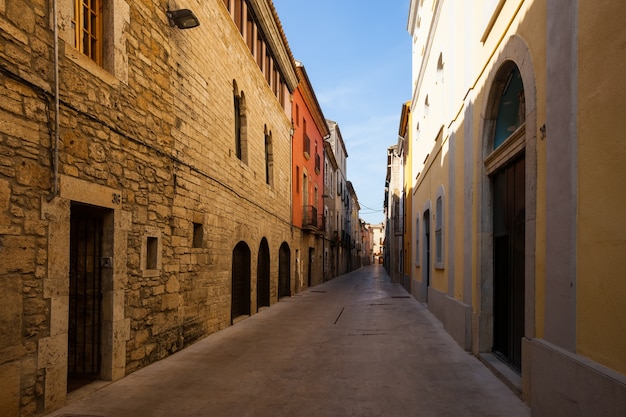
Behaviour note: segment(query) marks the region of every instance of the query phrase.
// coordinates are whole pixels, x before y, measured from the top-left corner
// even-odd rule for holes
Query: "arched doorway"
[[[278,298],[289,296],[291,295],[290,274],[291,269],[290,254],[290,250],[289,245],[285,242],[283,242],[279,250],[279,277],[278,294]]]
[[[490,351],[519,373],[522,369],[522,348],[523,338],[532,338],[534,315],[527,313],[526,305],[534,302],[534,270],[533,257],[535,242],[534,220],[536,199],[536,156],[534,80],[531,66],[525,66],[523,73],[514,59],[503,60],[491,76],[489,97],[483,129],[484,180],[483,184],[482,219],[484,234],[481,257],[483,274],[480,288],[481,310],[481,352]],[[513,37],[509,44],[516,44],[522,40]]]
[[[497,105],[494,101],[495,121],[493,140],[493,152],[504,146],[510,146],[512,141],[520,142],[506,156],[498,166],[494,166],[490,176],[492,185],[493,233],[493,351],[514,368],[521,372],[521,345],[524,334],[525,284],[525,162],[524,149],[525,119],[525,92],[519,69],[513,62],[506,62],[496,77],[497,81],[494,86],[499,92]]]
[[[431,237],[430,228],[430,209],[425,209],[423,216],[423,251],[422,278],[423,294],[421,302],[428,302],[428,290],[430,285],[431,271],[431,242],[430,235]]]
[[[257,312],[261,307],[270,306],[270,255],[269,246],[266,238],[262,238],[259,248],[257,264]]]
[[[233,250],[232,261],[232,282],[231,305],[231,325],[237,317],[250,315],[251,265],[251,253],[249,247],[245,242],[242,241],[237,244]]]
[[[525,169],[524,144],[525,121],[524,88],[518,67],[512,62],[506,62],[498,73],[494,87],[498,92],[493,108],[496,111],[494,115],[493,152],[504,146],[511,146],[512,141],[520,142],[497,166],[493,165],[490,175],[492,194],[493,226],[493,352],[517,370],[521,371],[521,345],[524,334],[525,279],[524,275],[525,243]]]

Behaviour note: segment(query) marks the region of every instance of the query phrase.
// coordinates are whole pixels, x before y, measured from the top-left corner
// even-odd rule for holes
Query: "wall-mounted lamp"
[[[180,10],[166,11],[170,26],[176,26],[180,29],[188,29],[193,28],[199,26],[200,22],[190,9],[181,9]]]

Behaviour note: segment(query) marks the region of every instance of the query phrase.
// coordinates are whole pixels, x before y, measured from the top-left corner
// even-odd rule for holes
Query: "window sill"
[[[76,49],[66,45],[65,52],[65,57],[67,58],[93,75],[113,87],[119,87],[119,80],[104,68]]]

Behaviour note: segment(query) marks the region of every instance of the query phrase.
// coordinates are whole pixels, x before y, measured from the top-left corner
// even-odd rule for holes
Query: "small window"
[[[263,60],[265,55],[264,51],[265,43],[263,36],[260,30],[257,30],[256,45],[256,60],[258,65],[262,72],[263,68]]]
[[[307,161],[310,157],[311,151],[311,142],[309,137],[307,133],[307,126],[306,119],[303,118],[302,122],[303,130],[303,146],[304,156]]]
[[[243,26],[244,18],[243,20],[244,10],[244,4],[243,0],[235,0],[234,21],[241,34],[243,34]]]
[[[300,169],[297,165],[296,170],[296,193],[299,193],[300,187]]]
[[[153,270],[157,269],[158,251],[158,238],[156,237],[148,236],[146,246],[146,269]]]
[[[161,231],[159,228],[146,226],[145,229],[142,241],[141,254],[141,268],[143,277],[150,277],[159,276],[162,265],[162,246]]]
[[[193,230],[192,247],[195,248],[202,248],[203,246],[204,233],[203,228],[203,224],[199,223],[193,223]]]
[[[72,28],[74,32],[74,47],[97,63],[98,65],[102,65],[102,48],[103,44],[102,27],[103,13],[101,0],[75,0],[72,16]]]
[[[255,41],[254,36],[255,28],[256,26],[255,21],[252,15],[248,9],[247,19],[246,30],[246,42],[252,54],[254,54]]]

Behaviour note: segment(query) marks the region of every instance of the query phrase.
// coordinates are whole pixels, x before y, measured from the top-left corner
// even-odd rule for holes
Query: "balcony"
[[[323,232],[325,224],[323,214],[318,215],[318,211],[316,207],[308,205],[303,206],[303,211],[302,228],[306,230],[320,231]]]

